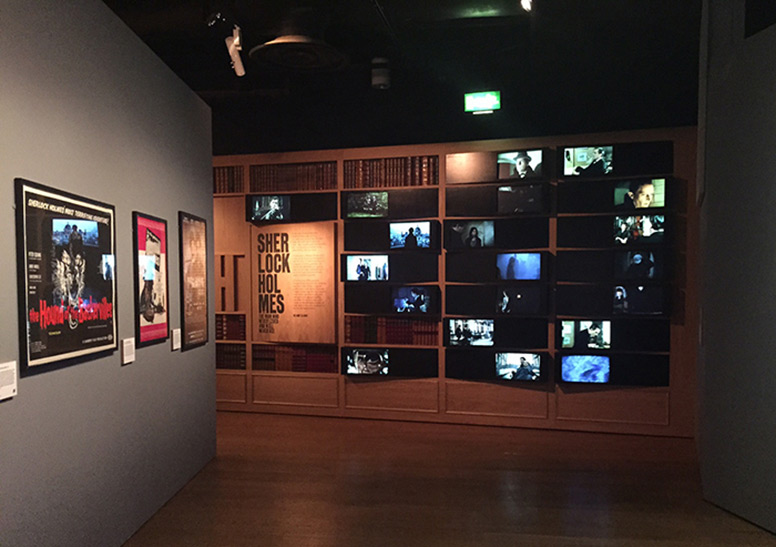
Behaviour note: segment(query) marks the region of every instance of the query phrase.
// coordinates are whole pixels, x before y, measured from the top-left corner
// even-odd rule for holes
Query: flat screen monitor
[[[506,152],[499,153],[497,157],[498,167],[498,179],[510,179],[515,178],[519,179],[536,178],[542,176],[542,162],[543,164],[542,150],[518,150],[520,151]]]
[[[541,355],[532,353],[495,353],[495,370],[497,378],[504,380],[517,381],[539,381],[541,377]]]
[[[498,314],[528,315],[541,313],[545,307],[546,294],[547,290],[546,286],[539,284],[523,284],[519,285],[499,286],[497,291],[496,310]]]
[[[564,176],[576,176],[595,177],[604,176],[614,172],[613,155],[613,146],[588,146],[582,147],[565,148],[563,153],[564,165]]]
[[[664,240],[666,227],[664,215],[638,215],[634,216],[615,216],[613,225],[615,245],[661,244]]]
[[[399,313],[428,313],[436,308],[432,299],[432,291],[429,287],[419,286],[403,286],[401,287],[392,287],[391,293],[393,311]]]
[[[545,186],[542,184],[524,184],[526,185],[502,186],[498,187],[497,196],[497,211],[499,215],[508,215],[528,213],[538,213],[546,211],[545,196]]]
[[[665,313],[665,302],[664,298],[663,287],[658,285],[618,285],[614,287],[613,296],[613,304],[612,313],[617,314],[652,315],[660,315]]]
[[[449,345],[454,346],[493,346],[494,319],[448,319],[448,337]]]
[[[565,355],[561,357],[561,377],[563,382],[582,383],[608,383],[610,375],[610,357],[601,355]]]
[[[388,192],[384,191],[377,191],[375,192],[357,192],[347,194],[346,207],[346,218],[384,218],[388,216],[389,207],[388,204]]]
[[[249,220],[253,222],[270,222],[291,220],[291,197],[288,195],[262,195],[262,196],[252,196],[253,201]]]
[[[614,256],[614,278],[626,280],[644,280],[661,279],[663,275],[664,258],[663,254],[658,250],[638,249],[640,250],[622,251],[616,252]]]
[[[537,252],[521,252],[517,253],[499,253],[496,257],[496,264],[500,280],[537,280],[541,279],[541,253]]]
[[[563,320],[560,322],[561,330],[561,347],[564,349],[586,350],[591,349],[611,349],[611,321],[607,320]]]
[[[387,375],[389,372],[389,350],[380,348],[369,348],[367,349],[353,349],[345,353],[345,373],[349,375]]]
[[[346,258],[346,281],[388,281],[389,277],[388,255],[348,255]]]
[[[654,179],[639,179],[627,181],[619,181],[614,184],[614,206],[616,210],[621,211],[654,208],[661,208],[665,207],[666,199],[666,181],[663,177]]]
[[[493,247],[494,243],[494,224],[492,220],[463,220],[459,221],[446,221],[445,246],[448,249],[471,249]]]
[[[415,221],[413,222],[393,222],[389,224],[390,249],[428,249],[431,245],[431,225],[430,221]]]

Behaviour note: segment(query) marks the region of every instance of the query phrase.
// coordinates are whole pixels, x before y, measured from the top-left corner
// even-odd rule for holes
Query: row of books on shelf
[[[252,370],[303,372],[321,372],[330,373],[338,371],[336,347],[281,346],[269,345],[252,345]]]
[[[241,370],[245,370],[247,361],[246,356],[246,348],[244,344],[216,344],[216,368],[222,369]]]
[[[294,191],[325,190],[337,189],[337,164],[335,160],[325,162],[257,165],[251,165],[249,169],[250,192]]]
[[[221,166],[213,168],[213,190],[215,194],[228,193],[240,193],[244,191],[243,176],[243,166]]]
[[[352,160],[343,161],[344,188],[378,188],[412,186],[426,186],[439,184],[439,156],[411,156],[406,157]]]
[[[216,314],[215,320],[216,336],[216,340],[246,340],[246,320],[245,315],[230,315]]]
[[[437,320],[421,319],[410,319],[376,316],[364,316],[346,315],[345,320],[345,343],[367,343],[390,344],[421,345],[433,346],[439,344],[438,325]]]

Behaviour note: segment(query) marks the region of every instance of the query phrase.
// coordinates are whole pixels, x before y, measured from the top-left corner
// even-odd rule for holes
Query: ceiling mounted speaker
[[[347,57],[337,49],[321,40],[300,34],[290,34],[281,36],[251,49],[249,56],[254,61],[293,70],[304,71],[335,70],[344,67],[347,63]]]

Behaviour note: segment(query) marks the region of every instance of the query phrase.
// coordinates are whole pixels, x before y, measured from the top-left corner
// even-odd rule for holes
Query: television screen
[[[608,383],[610,372],[610,359],[608,356],[596,355],[564,355],[561,359],[561,377],[564,382],[587,383]]]
[[[497,208],[498,214],[503,215],[544,212],[546,210],[544,197],[546,192],[543,184],[528,184],[517,186],[502,186],[498,187],[497,198]]]
[[[268,222],[290,220],[291,216],[290,206],[291,198],[287,195],[263,195],[261,196],[252,196],[253,200],[252,212],[249,221]]]
[[[413,222],[393,222],[389,224],[390,244],[390,249],[416,249],[420,248],[425,249],[430,248],[431,242],[431,223],[428,221],[417,221]]]
[[[594,177],[607,175],[613,172],[613,146],[598,146],[594,147],[577,147],[564,149],[564,176],[581,176]]]
[[[605,320],[561,320],[561,347],[565,349],[611,349],[611,321]]]
[[[495,353],[495,361],[496,375],[499,379],[519,381],[536,381],[540,379],[541,375],[541,358],[539,354],[525,353]]]
[[[493,346],[493,341],[494,321],[491,319],[448,319],[448,338],[450,346]]]
[[[665,198],[666,182],[664,178],[657,179],[640,179],[628,181],[620,181],[615,184],[614,189],[614,205],[617,210],[631,210],[649,208],[661,208],[665,207]]]
[[[357,375],[387,375],[389,371],[389,349],[353,349],[345,354],[346,374]]]
[[[665,231],[665,215],[641,215],[637,216],[616,216],[614,219],[614,242],[619,245],[640,244],[658,244],[663,242]]]
[[[499,278],[503,280],[537,280],[541,279],[541,253],[535,252],[529,253],[499,253],[496,258],[497,267]]]
[[[388,263],[388,255],[348,255],[346,258],[346,281],[387,281],[389,278]]]
[[[420,286],[407,286],[405,287],[392,287],[392,293],[393,311],[403,313],[427,313],[434,308],[431,299],[431,291],[428,287]]]
[[[542,150],[520,150],[522,151],[507,152],[499,153],[497,158],[498,166],[498,179],[517,178],[533,178],[542,176]]]
[[[614,277],[617,279],[628,279],[639,280],[658,279],[662,278],[663,272],[663,254],[658,251],[648,250],[635,250],[631,251],[619,251],[615,253],[614,260]]]
[[[388,192],[384,191],[378,192],[359,192],[347,194],[346,213],[346,218],[383,218],[388,216]]]
[[[614,314],[628,314],[659,315],[664,313],[665,304],[663,290],[662,286],[626,285],[619,285],[614,288],[613,299],[613,308],[612,310]]]
[[[468,221],[465,220],[461,221],[447,221],[446,226],[445,247],[449,249],[494,247],[494,226],[493,221],[487,220],[476,220]]]
[[[500,314],[513,314],[517,315],[526,314],[537,314],[543,312],[545,299],[543,296],[544,291],[546,295],[546,286],[540,285],[532,284],[527,285],[499,286],[497,293],[496,311]]]

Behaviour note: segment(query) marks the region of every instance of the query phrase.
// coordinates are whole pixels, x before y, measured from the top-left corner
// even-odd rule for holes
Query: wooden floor
[[[702,500],[694,442],[689,440],[484,427],[230,413],[218,413],[218,456],[126,543],[126,547],[171,546],[267,547],[274,546],[554,546],[776,546],[776,537]]]

